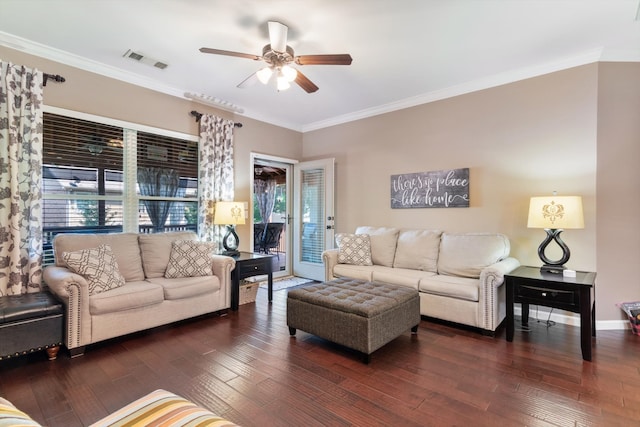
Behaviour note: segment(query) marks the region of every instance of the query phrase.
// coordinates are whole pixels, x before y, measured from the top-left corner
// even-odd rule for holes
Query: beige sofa
[[[188,268],[195,264],[185,256],[180,257],[172,255],[173,243],[192,244],[197,239],[194,232],[176,232],[172,233],[144,234],[125,233],[115,234],[59,234],[53,241],[55,264],[44,268],[44,279],[51,292],[61,299],[66,309],[66,345],[72,356],[83,354],[86,345],[134,332],[193,317],[230,308],[230,273],[236,265],[232,257],[204,254],[210,258],[211,268],[205,264],[206,275],[195,274],[191,277],[168,278],[164,276],[171,257],[186,262],[184,267]],[[73,272],[64,259],[65,254],[81,254],[107,244],[125,284],[112,289],[95,291],[90,288],[87,276]],[[81,266],[90,264],[85,259],[79,258]]]
[[[418,230],[381,227],[358,227],[355,234],[368,236],[371,254],[371,265],[359,254],[356,262],[339,262],[339,257],[344,258],[345,250],[353,249],[344,244],[340,248],[328,250],[323,253],[326,280],[343,277],[385,282],[419,289],[421,315],[479,328],[484,334],[493,335],[506,316],[504,275],[519,266],[519,261],[510,256],[510,242],[505,235],[494,233],[450,233],[432,230]],[[344,236],[337,235],[337,241]]]

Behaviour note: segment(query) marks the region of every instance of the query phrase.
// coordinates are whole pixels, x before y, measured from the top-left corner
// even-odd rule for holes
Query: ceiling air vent
[[[144,55],[138,52],[135,52],[130,49],[125,52],[126,53],[122,56],[145,64],[159,69],[164,69],[169,65],[165,63]]]

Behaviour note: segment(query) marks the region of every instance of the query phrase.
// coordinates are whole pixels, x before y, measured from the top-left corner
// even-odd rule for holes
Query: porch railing
[[[122,232],[122,225],[114,226],[75,227],[47,227],[43,229],[43,266],[49,265],[54,263],[54,256],[52,244],[54,236],[61,233],[90,234],[102,234]],[[190,231],[197,231],[197,224],[184,224],[182,225],[166,225],[161,232]],[[144,234],[149,234],[154,232],[154,225],[139,225],[139,233]]]

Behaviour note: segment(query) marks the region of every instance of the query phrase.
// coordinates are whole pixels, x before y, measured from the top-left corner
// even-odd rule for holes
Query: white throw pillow
[[[173,278],[207,276],[212,275],[212,255],[215,249],[213,244],[208,242],[201,242],[193,240],[177,240],[172,242],[170,257],[165,273],[165,278]]]
[[[356,229],[355,234],[367,234],[370,236],[371,246],[371,254],[373,264],[389,267],[393,266],[394,259],[396,248],[399,229],[384,227],[379,227],[361,226]]]
[[[89,288],[89,295],[92,295],[107,291],[125,285],[125,278],[120,274],[115,257],[109,245],[103,244],[95,248],[88,249],[70,252],[63,252],[62,257],[69,269],[78,274],[83,276],[87,280]]]
[[[343,264],[347,264],[368,266],[372,265],[370,239],[368,234],[352,234],[340,233],[336,235],[336,241],[339,250],[338,255],[338,263]]]
[[[394,260],[394,267],[399,268],[404,268],[434,272],[437,272],[437,265],[440,242],[441,231],[431,230],[402,230],[398,236],[397,247]]]

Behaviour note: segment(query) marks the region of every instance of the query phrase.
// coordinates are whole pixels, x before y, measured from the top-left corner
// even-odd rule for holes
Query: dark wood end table
[[[581,343],[582,356],[584,360],[591,361],[592,357],[592,345],[591,338],[596,336],[595,323],[595,272],[588,272],[576,271],[576,277],[565,277],[561,274],[547,273],[542,273],[538,267],[521,266],[505,276],[506,294],[506,338],[509,342],[513,341],[514,331],[514,303],[522,303],[522,325],[528,325],[529,304],[540,305],[580,313]]]
[[[231,310],[236,311],[239,306],[239,299],[240,281],[246,278],[266,274],[268,277],[268,301],[271,303],[273,295],[273,262],[276,256],[267,254],[258,254],[246,252],[240,252],[238,256],[233,256],[236,262],[235,268],[231,273]]]

